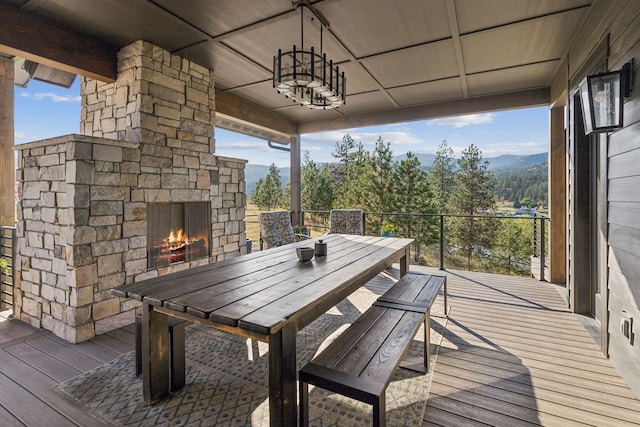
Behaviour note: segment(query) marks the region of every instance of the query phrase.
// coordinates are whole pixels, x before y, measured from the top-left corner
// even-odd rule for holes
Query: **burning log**
[[[160,265],[164,265],[184,261],[195,258],[206,256],[207,251],[206,238],[189,238],[181,229],[176,233],[171,229],[169,236],[161,241],[153,245],[153,249],[151,255],[156,262],[153,264]]]

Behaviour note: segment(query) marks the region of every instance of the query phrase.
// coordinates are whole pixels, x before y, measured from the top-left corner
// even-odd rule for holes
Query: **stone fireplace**
[[[18,179],[20,183],[17,227],[19,279],[17,284],[15,316],[37,327],[42,327],[71,342],[80,342],[133,322],[138,302],[111,296],[110,290],[116,286],[238,256],[245,251],[244,219],[246,204],[244,170],[246,161],[214,155],[213,127],[215,102],[213,72],[143,41],[139,41],[121,50],[118,56],[118,80],[108,85],[85,77],[81,85],[82,105],[81,135],[70,135],[18,146]],[[174,243],[169,242],[173,230]]]

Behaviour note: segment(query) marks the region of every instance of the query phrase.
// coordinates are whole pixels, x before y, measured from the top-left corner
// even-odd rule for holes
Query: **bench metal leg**
[[[430,353],[430,309],[428,309],[424,317],[423,334],[424,334],[423,349],[423,358],[405,356],[399,366],[402,368],[421,373],[427,373],[429,369]]]
[[[448,295],[447,288],[447,278],[445,275],[444,286],[444,312],[445,316],[448,316],[448,310],[447,293]]]
[[[309,427],[309,384],[302,380],[299,380],[299,414],[300,418],[299,422],[302,427]]]
[[[136,377],[140,376],[142,372],[142,317],[137,315],[136,315],[135,320],[135,373]]]
[[[373,427],[386,427],[386,393],[382,392],[378,399],[377,403],[373,403]]]
[[[430,308],[425,315],[424,324],[424,363],[425,373],[429,372],[430,356],[430,338],[431,334],[430,321]]]

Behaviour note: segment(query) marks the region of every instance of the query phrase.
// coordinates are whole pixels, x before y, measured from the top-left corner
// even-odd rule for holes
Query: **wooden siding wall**
[[[624,128],[608,135],[607,181],[608,255],[603,268],[608,275],[609,303],[608,330],[603,330],[602,334],[609,333],[608,352],[613,362],[637,394],[640,395],[640,167],[640,77],[640,2],[635,0],[596,0],[580,35],[573,44],[569,54],[570,80],[574,82],[582,78],[579,73],[598,42],[609,35],[608,70],[617,70],[634,57],[634,91],[624,104]],[[630,340],[621,333],[621,324],[624,313],[634,319],[633,329],[634,339]],[[601,230],[606,230],[606,224],[597,224]],[[606,289],[605,284],[600,283],[601,288]]]

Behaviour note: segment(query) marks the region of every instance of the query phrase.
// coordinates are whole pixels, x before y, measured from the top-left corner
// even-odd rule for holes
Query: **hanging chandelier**
[[[334,65],[332,60],[328,61],[326,55],[323,51],[322,41],[323,27],[329,27],[328,23],[319,13],[311,7],[307,0],[302,0],[294,3],[294,7],[300,9],[301,25],[301,47],[294,45],[291,51],[284,52],[280,48],[273,60],[273,85],[278,91],[299,104],[314,109],[331,109],[336,108],[344,104],[346,100],[346,81],[344,72],[340,72],[339,67]],[[320,22],[320,50],[318,54],[313,46],[305,51],[304,40],[304,10],[305,6]]]

